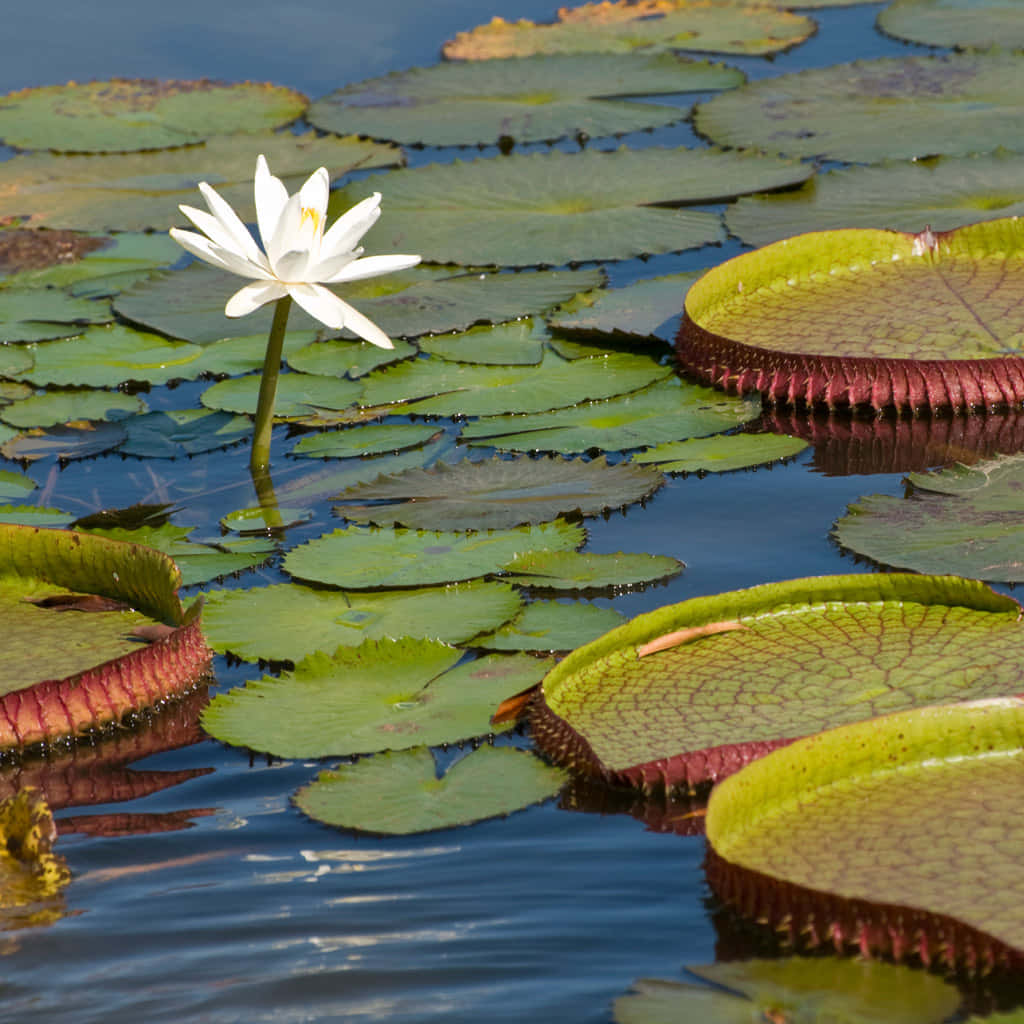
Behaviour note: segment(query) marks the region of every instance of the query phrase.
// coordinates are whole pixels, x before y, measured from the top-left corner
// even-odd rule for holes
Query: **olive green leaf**
[[[678,574],[684,567],[683,563],[672,557],[647,554],[572,552],[546,550],[542,551],[532,550],[518,555],[505,566],[506,571],[505,580],[531,589],[582,590],[594,588],[614,588],[618,590],[667,579]]]
[[[438,335],[420,339],[417,344],[422,351],[454,362],[489,365],[538,365],[544,353],[544,341],[548,336],[542,324],[528,317],[514,322],[495,326],[479,326],[460,333]]]
[[[551,600],[535,600],[526,606],[510,621],[494,631],[477,636],[472,642],[473,646],[489,650],[546,652],[565,652],[588,643],[624,622],[624,616],[615,610],[579,601]]]
[[[401,340],[393,342],[393,349],[384,349],[368,343],[356,344],[346,339],[334,339],[326,341],[311,343],[286,355],[286,361],[291,368],[303,373],[342,377],[359,378],[377,368],[415,356],[417,352],[417,347]]]
[[[71,514],[58,509],[39,506],[13,505],[0,505],[0,522],[16,525],[22,525],[51,528],[57,528],[69,526],[76,518]]]
[[[878,28],[889,35],[930,46],[986,50],[997,46],[1007,50],[1024,48],[1024,8],[1010,0],[897,0],[880,12],[877,21]]]
[[[431,424],[396,423],[360,426],[320,433],[309,434],[301,438],[290,454],[319,458],[350,458],[398,452],[417,447],[436,437],[438,433],[437,425]]]
[[[656,464],[663,472],[723,472],[754,467],[793,457],[807,448],[809,444],[803,439],[785,435],[744,433],[692,439],[661,444],[633,455],[630,460],[639,464]]]
[[[37,483],[25,474],[3,469],[0,473],[0,501],[23,498],[38,487]]]
[[[145,401],[138,397],[117,392],[94,390],[68,390],[53,389],[10,403],[0,408],[0,416],[7,423],[19,428],[34,427],[43,427],[83,420],[106,420],[121,421],[136,413],[144,413],[147,408]]]
[[[362,388],[358,383],[335,377],[327,377],[298,373],[285,373],[279,377],[274,415],[277,420],[310,415],[320,409],[341,410],[353,404],[361,394]],[[206,389],[200,396],[200,401],[205,408],[255,415],[262,377],[259,373],[220,381]]]

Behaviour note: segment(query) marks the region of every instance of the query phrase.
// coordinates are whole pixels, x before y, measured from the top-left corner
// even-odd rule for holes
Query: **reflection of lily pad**
[[[428,749],[382,754],[321,774],[315,782],[299,790],[294,800],[307,815],[328,825],[375,833],[407,835],[470,824],[476,821],[509,814],[554,796],[565,782],[565,775],[528,753],[511,747],[483,747],[462,758],[439,779],[434,760]]]
[[[998,46],[1007,50],[1024,48],[1024,7],[1012,0],[896,0],[878,14],[877,25],[881,31],[905,40],[931,46],[985,50]]]
[[[474,638],[472,645],[490,650],[509,651],[555,652],[568,651],[587,643],[623,623],[623,615],[613,609],[578,601],[535,600],[523,608],[516,617],[498,629]]]
[[[416,251],[428,260],[472,266],[495,265],[511,266],[558,265],[584,260],[616,260],[647,254],[675,252],[723,239],[719,215],[687,206],[801,183],[813,173],[813,167],[758,154],[681,148],[607,152],[589,150],[574,154],[550,152],[432,165],[388,173],[387,177],[350,185],[335,201],[348,205],[377,188],[387,191],[387,200],[372,239],[387,251]]]
[[[743,81],[742,73],[734,69],[679,58],[672,55],[624,56],[591,54],[586,56],[539,57],[466,64],[447,63],[404,71],[346,86],[311,104],[307,118],[317,127],[334,132],[440,146],[494,143],[504,136],[522,143],[550,140],[579,132],[593,138],[663,125],[685,116],[685,108],[651,103],[649,96],[730,88]],[[628,102],[630,96],[649,98],[644,102]]]
[[[506,698],[537,683],[549,665],[528,657],[492,657],[459,664],[464,652],[435,640],[372,640],[355,647],[340,647],[335,653],[317,652],[299,662],[293,671],[255,681],[213,699],[203,716],[203,726],[220,740],[285,757],[309,758],[457,742],[493,732],[489,719],[495,706]]]
[[[589,773],[632,785],[692,785],[729,774],[747,761],[800,736],[883,713],[926,704],[1020,692],[1024,678],[1024,628],[1018,604],[981,584],[956,578],[893,574],[824,577],[776,583],[682,602],[640,616],[567,657],[543,680],[543,699],[534,705],[530,727],[538,745],[558,760]]]
[[[18,148],[87,152],[145,150],[188,145],[222,133],[277,127],[300,116],[306,105],[304,96],[284,87],[250,82],[231,84],[203,80],[175,81],[115,79],[27,89],[4,96],[0,105],[0,135],[7,144]]]
[[[709,882],[722,899],[789,934],[869,953],[911,955],[985,973],[997,963],[1019,969],[1024,959],[1024,899],[1018,864],[1024,845],[1024,706],[1018,697],[912,710],[860,722],[805,738],[748,766],[713,790],[705,823],[713,853],[708,864]]]
[[[968,467],[960,465],[938,472],[911,475],[914,491],[907,499],[875,494],[859,500],[835,526],[834,537],[844,547],[886,565],[928,573],[950,573],[992,581],[1024,582],[1024,455],[1006,457]]]
[[[663,472],[723,472],[763,465],[794,456],[808,447],[805,440],[784,435],[766,434],[733,434],[664,443],[633,455],[630,460],[639,464],[656,464]]]
[[[1024,323],[1018,313],[1024,294],[1024,221],[1008,218],[935,235],[849,229],[798,236],[737,257],[709,271],[688,291],[677,350],[684,365],[702,379],[739,393],[757,389],[776,402],[816,406],[982,409],[1017,405],[1024,397]]]
[[[867,60],[763,79],[721,95],[697,107],[694,121],[699,132],[721,145],[749,147],[796,156],[823,156],[836,160],[859,162],[990,151],[1020,138],[1018,98],[1024,86],[1024,62],[1011,55],[956,54]]]
[[[519,458],[471,462],[466,460],[451,467],[442,463],[430,469],[415,469],[351,488],[338,496],[345,503],[334,510],[350,520],[385,525],[394,524],[419,529],[496,529],[550,520],[564,514],[592,515],[645,499],[665,482],[661,472],[623,464],[610,467],[602,458],[593,461]]]

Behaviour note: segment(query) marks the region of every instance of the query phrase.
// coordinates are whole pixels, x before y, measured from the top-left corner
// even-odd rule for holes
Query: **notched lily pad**
[[[770,401],[804,406],[974,410],[1012,407],[1024,400],[1024,322],[1019,311],[1024,292],[1024,223],[1012,217],[936,234],[928,230],[918,234],[854,229],[801,235],[734,258],[708,272],[688,292],[677,347],[680,361],[699,378],[738,394],[757,389]]]
[[[633,455],[630,460],[638,464],[654,464],[664,472],[724,472],[755,467],[791,458],[808,448],[807,440],[786,435],[741,433],[660,444]]]
[[[1024,625],[1019,604],[978,583],[957,578],[895,574],[821,577],[770,584],[682,602],[640,616],[567,657],[545,679],[529,718],[536,743],[560,763],[619,784],[650,787],[691,786],[728,775],[749,761],[800,736],[901,708],[1020,692],[1024,674],[1017,651],[1024,651]]]
[[[484,746],[460,759],[439,778],[431,752],[423,748],[377,755],[320,775],[315,782],[297,791],[295,803],[309,816],[328,825],[372,833],[408,835],[471,824],[481,820],[510,814],[556,795],[566,780],[563,772],[516,748]]]

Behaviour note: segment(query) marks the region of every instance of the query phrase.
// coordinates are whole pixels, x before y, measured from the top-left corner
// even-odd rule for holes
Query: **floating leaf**
[[[516,451],[556,451],[570,453],[591,450],[616,451],[734,428],[756,417],[761,409],[757,400],[728,400],[706,388],[684,383],[677,378],[671,378],[642,391],[599,402],[592,402],[573,408],[531,415],[486,417],[463,428],[462,437],[470,442]]]
[[[143,458],[175,458],[185,455],[190,456],[231,446],[251,436],[252,426],[248,418],[205,409],[180,409],[151,412],[122,421],[128,437],[120,447],[120,453],[133,455]]]
[[[1010,49],[1024,48],[1024,10],[1012,0],[897,0],[879,13],[877,25],[881,31],[898,38],[931,46],[986,50],[995,47]]]
[[[402,162],[398,149],[364,140],[285,133],[258,132],[209,138],[200,146],[167,150],[155,158],[152,153],[62,156],[41,153],[18,155],[0,165],[0,217],[20,218],[25,227],[59,227],[93,231],[162,229],[187,222],[178,209],[179,204],[195,205],[199,198],[196,188],[199,181],[209,181],[246,222],[254,222],[253,172],[258,154],[262,153],[290,191],[296,190],[316,166],[325,165],[334,179],[358,167],[373,168]]]
[[[920,232],[929,227],[934,231],[946,231],[980,221],[1024,214],[1024,156],[1003,151],[988,154],[940,158],[933,161],[888,161],[877,167],[862,166],[842,168],[819,174],[797,190],[766,195],[742,197],[725,212],[729,231],[752,245],[759,246],[800,233],[829,229],[861,227]]]
[[[721,95],[696,107],[695,126],[701,134],[723,146],[751,147],[796,156],[817,156],[848,162],[874,162],[891,158],[915,158],[939,154],[963,155],[989,151],[1018,137],[1017,98],[1024,87],[1024,62],[1011,55],[956,54],[867,60],[762,79]]]
[[[511,266],[560,265],[583,260],[617,260],[646,254],[676,252],[723,239],[719,216],[708,211],[666,208],[677,205],[715,202],[731,196],[799,184],[813,174],[813,167],[758,154],[699,149],[651,149],[633,151],[564,153],[557,151],[425,166],[391,173],[385,178],[357,182],[336,195],[335,203],[351,204],[378,187],[387,189],[387,202],[374,232],[374,242],[389,250],[420,252],[426,260],[475,266],[492,265]]]
[[[352,588],[422,586],[481,577],[498,572],[520,552],[573,550],[585,541],[584,529],[559,521],[505,530],[492,530],[468,533],[353,527],[338,530],[292,549],[285,557],[283,567],[291,576],[332,586]]]
[[[711,985],[669,980],[642,979],[634,983],[632,992],[616,1001],[612,1010],[616,1024],[660,1024],[671,1021],[700,1020],[706,1024],[740,1024],[760,1020],[815,1022],[841,1021],[845,1024],[873,1024],[884,1019],[889,1024],[940,1024],[956,1012],[960,998],[954,986],[924,971],[868,960],[791,958],[780,960],[753,960],[687,967],[688,971]]]
[[[459,664],[464,652],[435,640],[370,640],[355,647],[340,647],[333,655],[320,650],[299,662],[293,671],[255,681],[216,697],[203,714],[203,727],[222,741],[289,758],[310,758],[452,743],[491,733],[490,716],[494,706],[510,694],[536,684],[550,665],[528,657],[492,657]]]
[[[475,327],[461,333],[424,338],[417,342],[421,351],[455,362],[490,365],[538,365],[544,353],[544,343],[547,333],[533,318],[526,318],[516,322],[495,326]]]
[[[346,490],[338,497],[347,504],[335,508],[336,513],[354,521],[401,525],[417,529],[499,529],[547,521],[562,515],[592,515],[645,499],[663,484],[664,478],[659,472],[624,464],[609,466],[602,458],[590,461],[522,458],[494,459],[476,463],[466,460],[455,465],[411,470]],[[362,506],[353,503],[380,503]]]
[[[107,420],[120,421],[136,413],[146,412],[146,402],[138,397],[117,392],[84,390],[68,391],[54,389],[10,403],[0,410],[3,420],[15,427],[43,427],[83,420]]]
[[[490,650],[511,651],[553,652],[569,651],[591,641],[624,622],[624,617],[613,609],[576,601],[536,600],[526,606],[510,621],[495,631],[478,636],[472,642],[473,646]]]
[[[301,439],[292,450],[293,455],[322,458],[347,458],[396,452],[419,446],[435,437],[438,433],[436,425],[399,423],[364,426],[307,435]]]
[[[87,458],[109,451],[119,446],[127,437],[126,431],[122,424],[110,422],[99,422],[28,430],[0,443],[0,454],[9,459],[29,462],[48,457],[64,461]]]
[[[465,825],[496,816],[504,816],[554,796],[565,782],[565,775],[526,752],[514,748],[485,746],[462,758],[438,780],[433,756],[425,749],[383,754],[320,775],[315,782],[299,790],[294,800],[307,815],[328,825],[375,833],[406,835]]]
[[[342,645],[356,647],[365,640],[405,637],[436,639],[449,643],[462,643],[481,631],[495,628],[517,613],[521,599],[508,584],[474,582],[431,588],[351,594],[341,591],[317,591],[289,583],[246,590],[209,590],[203,622],[208,641],[216,651],[233,653],[242,659],[297,662],[313,651],[335,650]]]
[[[764,434],[733,434],[665,443],[635,454],[630,459],[636,464],[656,464],[663,472],[723,472],[754,467],[793,457],[809,447],[806,441],[786,435]]]
[[[548,350],[538,366],[481,366],[436,359],[408,361],[370,374],[365,380],[360,404],[372,407],[401,401],[400,411],[424,415],[477,416],[506,412],[532,413],[635,391],[672,374],[672,369],[644,356],[625,353],[609,354],[591,359],[568,361]]]
[[[902,708],[1020,692],[1024,673],[1017,651],[1024,648],[1024,625],[1019,604],[978,583],[957,578],[894,574],[821,577],[770,584],[682,602],[640,616],[566,658],[544,679],[542,700],[534,704],[530,727],[538,745],[561,763],[622,783],[647,786],[692,785],[729,774],[751,759],[802,735]],[[693,636],[642,658],[637,651],[661,637],[685,630]]]
[[[266,507],[258,506],[240,509],[229,513],[220,519],[221,528],[235,531],[243,535],[250,534],[267,534],[277,531],[281,531],[312,519],[314,514],[313,509],[302,507],[291,507],[274,504]]]
[[[0,500],[5,500],[21,498],[37,488],[36,482],[25,474],[3,469],[0,473]]]
[[[288,365],[296,371],[327,376],[358,378],[375,369],[416,355],[417,347],[402,341],[393,342],[393,349],[383,349],[369,343],[355,344],[345,338],[309,344],[287,356]]]
[[[708,0],[613,0],[609,2],[585,3],[575,8],[559,8],[556,23],[537,25],[523,18],[513,24],[498,17],[445,43],[441,51],[447,59],[478,60],[536,54],[657,52],[668,49],[733,54],[768,55],[806,40],[816,28],[809,18],[763,4],[749,4]]]
[[[1024,924],[1018,867],[1024,840],[1022,820],[1024,785],[1024,703],[1017,697],[903,711],[808,737],[749,766],[713,790],[705,824],[713,852],[708,864],[709,881],[721,897],[796,938],[797,934],[867,954],[918,955],[923,961],[987,972],[997,963],[1018,969],[1024,957]]]
[[[950,573],[992,581],[1024,582],[1024,456],[1008,456],[969,467],[960,465],[935,473],[915,474],[909,478],[915,489],[908,499],[875,494],[861,499],[835,524],[834,537],[844,547],[886,565],[928,573]]]
[[[657,337],[671,341],[676,331],[664,331],[665,324],[679,317],[685,295],[691,285],[700,275],[694,271],[639,281],[626,287],[593,292],[581,297],[582,301],[572,310],[558,310],[548,320],[550,326],[560,331],[618,337]]]
[[[30,371],[34,363],[33,353],[29,347],[3,346],[0,350],[0,376],[10,377]],[[9,382],[4,381],[4,385],[9,387]]]
[[[355,403],[363,389],[358,383],[338,378],[288,372],[279,376],[274,416],[278,419],[308,415],[320,409],[340,410]],[[262,376],[257,374],[222,381],[209,387],[200,397],[201,403],[208,408],[255,415]]]
[[[46,149],[76,152],[146,150],[195,144],[220,133],[276,128],[302,115],[307,103],[304,96],[282,86],[249,82],[230,84],[206,80],[176,81],[116,79],[27,89],[4,96],[0,105],[0,136],[8,145],[23,149]]]
[[[0,505],[0,522],[16,525],[22,525],[49,528],[56,528],[68,526],[74,521],[75,516],[58,509],[38,506],[12,505]]]
[[[677,575],[684,567],[683,563],[672,557],[647,554],[606,554],[553,551],[526,551],[505,565],[508,574],[504,577],[507,581],[534,589],[578,590],[593,588],[625,588],[665,579]]]
[[[107,304],[83,298],[77,298],[64,291],[53,289],[7,287],[0,289],[0,344],[43,340],[66,337],[79,333],[83,324],[109,322],[113,317]]]
[[[1024,398],[1024,326],[1017,311],[1024,294],[1024,222],[1011,217],[935,235],[851,229],[798,236],[728,261],[705,274],[688,292],[677,348],[681,362],[701,379],[739,393],[757,389],[772,401],[813,406],[968,410],[1016,405]]]
[[[730,88],[743,82],[743,73],[725,66],[687,60],[672,55],[630,56],[589,54],[585,56],[534,57],[469,64],[445,63],[391,74],[346,86],[312,103],[307,116],[316,127],[333,132],[439,146],[495,143],[506,136],[521,143],[553,140],[573,133],[593,137],[618,134],[671,123],[685,116],[686,108],[651,103],[649,96]],[[625,97],[645,97],[645,102],[629,102]]]

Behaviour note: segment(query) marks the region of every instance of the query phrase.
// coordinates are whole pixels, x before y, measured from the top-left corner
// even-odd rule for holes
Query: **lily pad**
[[[62,156],[40,153],[18,155],[0,165],[0,217],[19,218],[23,227],[73,228],[87,231],[164,229],[187,221],[177,208],[180,203],[195,205],[198,181],[208,181],[247,223],[254,221],[253,172],[258,155],[263,153],[276,174],[292,192],[298,189],[313,167],[324,165],[334,179],[358,167],[369,168],[402,163],[398,149],[364,140],[264,132],[209,137],[202,145],[162,151],[156,159],[152,153]]]
[[[577,133],[590,137],[613,135],[667,124],[686,116],[686,108],[651,103],[650,96],[733,88],[745,79],[740,71],[725,66],[687,60],[669,54],[634,56],[588,54],[584,56],[532,57],[467,64],[445,63],[391,74],[346,86],[311,104],[307,117],[315,126],[328,131],[437,146],[488,144],[507,137],[521,143],[546,141]],[[629,102],[627,97],[645,97],[645,102]]]
[[[49,528],[56,528],[68,526],[74,521],[75,517],[71,514],[58,509],[40,506],[14,505],[0,505],[0,522],[16,525],[20,525]]]
[[[35,341],[65,337],[80,333],[83,324],[110,322],[113,317],[108,304],[72,296],[67,292],[54,289],[22,288],[9,286],[0,289],[0,344]]]
[[[534,54],[658,52],[664,50],[693,50],[708,53],[767,55],[805,41],[816,29],[811,19],[765,4],[733,2],[726,0],[613,0],[609,2],[585,3],[575,8],[559,8],[556,23],[537,25],[523,18],[513,23],[496,16],[491,22],[459,34],[441,48],[446,58],[455,60],[478,60]]]
[[[418,251],[426,260],[475,266],[511,266],[560,265],[583,260],[617,260],[648,254],[675,252],[723,240],[719,216],[709,211],[668,208],[719,201],[740,194],[801,184],[814,172],[812,166],[758,154],[701,149],[653,149],[539,153],[426,166],[389,173],[386,178],[361,181],[336,194],[336,202],[348,206],[378,187],[387,191],[387,200],[373,238],[388,251]]]
[[[349,527],[315,539],[291,550],[284,559],[283,568],[294,577],[333,586],[360,589],[364,588],[422,586],[476,578],[499,572],[521,552],[550,551],[570,551],[582,545],[586,536],[583,528],[560,521],[511,529],[464,533],[383,528]]]
[[[251,437],[252,425],[248,418],[205,409],[180,409],[151,412],[122,421],[128,437],[119,448],[121,454],[128,454],[143,458],[175,458],[194,455],[231,446]]]
[[[518,321],[501,325],[476,327],[464,332],[423,338],[418,341],[419,348],[426,353],[454,362],[488,365],[511,365],[522,366],[539,364],[544,354],[544,343],[549,334],[543,325],[532,318],[525,318]]]
[[[985,973],[997,964],[1018,969],[1024,960],[1024,917],[1018,866],[1023,843],[1021,795],[1024,791],[1024,704],[1019,697],[911,710],[845,726],[800,741],[749,766],[713,790],[705,823],[713,852],[708,863],[709,882],[723,899],[790,933],[869,953],[916,957]]]
[[[328,825],[372,833],[408,835],[459,826],[490,818],[506,815],[555,796],[565,781],[564,773],[547,765],[529,753],[514,748],[485,746],[463,757],[439,779],[433,756],[425,749],[383,754],[320,775],[315,782],[297,791],[295,803],[309,816]]]
[[[861,166],[836,169],[816,176],[797,190],[741,198],[726,211],[726,223],[730,231],[749,244],[759,246],[800,233],[830,229],[862,227],[919,232],[929,227],[934,231],[946,231],[984,220],[1024,215],[1024,155],[999,150],[988,154],[940,158],[930,161],[888,161],[876,167]]]
[[[410,528],[460,530],[509,528],[525,523],[537,523],[572,514],[588,516],[645,499],[665,482],[660,472],[624,464],[609,466],[602,458],[593,461],[525,458],[493,459],[478,463],[465,460],[453,466],[442,464],[430,469],[414,469],[343,491],[338,497],[347,504],[335,507],[335,513],[356,522],[402,525]]]
[[[1024,87],[1024,63],[1010,54],[958,54],[867,60],[773,77],[751,83],[699,105],[695,112],[696,130],[719,145],[755,148],[795,156],[870,163],[892,158],[917,158],[941,154],[963,155],[989,151],[1019,138],[1017,98]]]
[[[230,84],[206,80],[178,81],[114,79],[27,89],[4,96],[0,105],[0,136],[8,145],[23,149],[47,149],[74,152],[100,152],[155,149],[191,145],[217,134],[278,127],[299,117],[307,106],[305,96],[280,86],[249,82]]]
[[[883,32],[908,41],[933,46],[983,50],[998,47],[1009,50],[1024,48],[1024,9],[1012,0],[896,0],[878,14],[877,25]]]
[[[355,647],[341,647],[332,655],[320,650],[299,662],[293,671],[255,681],[215,697],[202,716],[204,728],[222,741],[289,758],[336,756],[457,742],[493,732],[490,716],[496,703],[538,682],[549,665],[526,656],[495,656],[459,664],[465,652],[434,640],[370,640]]]
[[[764,434],[733,434],[664,443],[633,455],[630,460],[639,464],[655,464],[664,472],[725,472],[768,464],[795,456],[809,447],[806,440],[786,435]]]
[[[592,402],[572,408],[530,415],[486,417],[464,427],[461,436],[470,442],[515,451],[585,452],[590,450],[617,451],[731,429],[757,417],[761,409],[758,400],[725,398],[706,388],[685,383],[674,377],[644,390],[605,401]]]
[[[10,377],[30,371],[34,363],[33,353],[29,347],[3,346],[0,350],[0,376]]]
[[[387,350],[368,343],[355,344],[345,338],[309,344],[288,355],[286,360],[291,368],[299,372],[329,376],[359,378],[380,367],[417,355],[417,347],[401,340],[393,342],[394,348]]]
[[[16,427],[43,427],[83,420],[104,420],[121,421],[133,414],[146,412],[147,407],[145,401],[139,397],[115,392],[95,390],[82,390],[66,391],[58,389],[52,389],[11,403],[0,408],[0,414],[4,421]]]
[[[250,590],[212,590],[207,593],[204,628],[209,643],[217,652],[230,652],[243,659],[297,662],[314,651],[334,651],[341,645],[356,647],[365,640],[405,637],[436,639],[449,643],[463,643],[482,631],[495,628],[516,614],[521,603],[518,594],[508,584],[471,582],[438,587],[351,594],[341,591],[318,591],[292,584],[271,585]]]
[[[36,482],[25,474],[3,469],[0,473],[0,500],[6,500],[22,498],[37,488]]]
[[[875,494],[857,501],[835,525],[834,537],[845,548],[884,564],[926,573],[951,573],[991,581],[1024,582],[1024,455],[1002,457],[970,467],[959,465],[937,472],[911,475],[913,490],[907,499]]]
[[[753,1020],[817,1022],[842,1021],[846,1024],[873,1024],[884,1019],[889,1024],[940,1024],[954,1014],[961,1000],[955,986],[925,971],[868,960],[791,958],[782,960],[752,960],[687,967],[688,971],[709,984],[696,984],[685,981],[642,979],[634,983],[632,992],[616,1001],[613,1009],[615,1024],[666,1024],[673,1021],[700,1020],[706,1024],[747,1024]]]
[[[1024,287],[1024,222],[1011,217],[938,234],[926,230],[919,235],[855,229],[801,235],[734,258],[708,272],[688,292],[677,348],[681,362],[701,379],[739,393],[757,389],[770,401],[811,406],[970,410],[1014,406],[1024,400],[1024,323],[1018,314]]]
[[[680,573],[685,564],[671,556],[644,554],[575,552],[534,550],[521,553],[505,566],[507,581],[533,589],[580,590],[595,588],[610,588],[623,589],[667,579]]]
[[[274,410],[275,420],[308,415],[319,409],[339,410],[355,403],[363,390],[360,384],[339,378],[287,372],[279,377],[277,387],[277,398]],[[206,389],[200,396],[200,401],[206,408],[255,415],[262,375],[256,374],[222,381]]]
[[[34,428],[18,434],[0,443],[0,453],[7,459],[29,462],[44,458],[52,457],[62,462],[92,457],[115,449],[126,439],[127,433],[122,424],[111,422],[92,422],[86,421],[75,425],[61,425],[45,428]]]
[[[550,600],[536,600],[527,605],[510,621],[498,629],[475,638],[472,642],[473,646],[489,650],[505,651],[564,652],[588,643],[624,622],[624,616],[616,610],[578,601]]]
[[[322,433],[311,434],[301,438],[292,451],[293,455],[321,458],[349,458],[390,453],[417,447],[436,437],[438,432],[436,425],[398,423],[362,426]]]
[[[545,679],[531,713],[531,729],[537,744],[557,761],[622,784],[641,786],[690,786],[724,776],[771,749],[826,728],[909,707],[1020,692],[1024,673],[1017,651],[1024,648],[1024,625],[1019,604],[978,583],[957,578],[893,574],[821,577],[776,583],[686,601],[644,614],[566,657]]]

